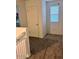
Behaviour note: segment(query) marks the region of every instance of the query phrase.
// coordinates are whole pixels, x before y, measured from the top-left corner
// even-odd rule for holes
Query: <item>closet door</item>
[[[38,22],[37,11],[36,7],[32,5],[33,6],[28,6],[27,9],[27,19],[29,31],[29,35],[33,37],[39,37],[39,34],[38,31],[39,33],[38,28],[39,30],[38,26],[39,28],[38,24],[39,26]]]

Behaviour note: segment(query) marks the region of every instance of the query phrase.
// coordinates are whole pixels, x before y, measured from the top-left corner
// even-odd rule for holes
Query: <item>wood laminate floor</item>
[[[30,43],[31,53],[32,55],[27,59],[63,59],[63,36],[61,35],[46,35],[45,39],[44,37],[43,39],[30,37]]]

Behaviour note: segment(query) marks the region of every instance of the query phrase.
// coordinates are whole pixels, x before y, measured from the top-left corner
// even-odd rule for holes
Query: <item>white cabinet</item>
[[[17,27],[16,30],[16,59],[24,59],[28,57],[30,57],[31,53],[30,52],[30,46],[29,42],[28,29],[26,28],[21,27]]]

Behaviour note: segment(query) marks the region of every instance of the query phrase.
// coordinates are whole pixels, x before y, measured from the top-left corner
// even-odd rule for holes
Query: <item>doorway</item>
[[[50,34],[63,34],[63,23],[62,12],[63,12],[62,8],[61,1],[59,2],[55,2],[51,1],[53,2],[50,1],[48,2],[46,2],[46,13],[47,19],[46,17],[47,28],[47,32]]]

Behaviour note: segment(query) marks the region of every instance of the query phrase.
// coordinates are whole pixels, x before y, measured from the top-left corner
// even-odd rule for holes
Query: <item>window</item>
[[[58,14],[59,16],[59,5],[54,5],[50,7],[50,18],[51,22],[58,22],[59,18]]]

